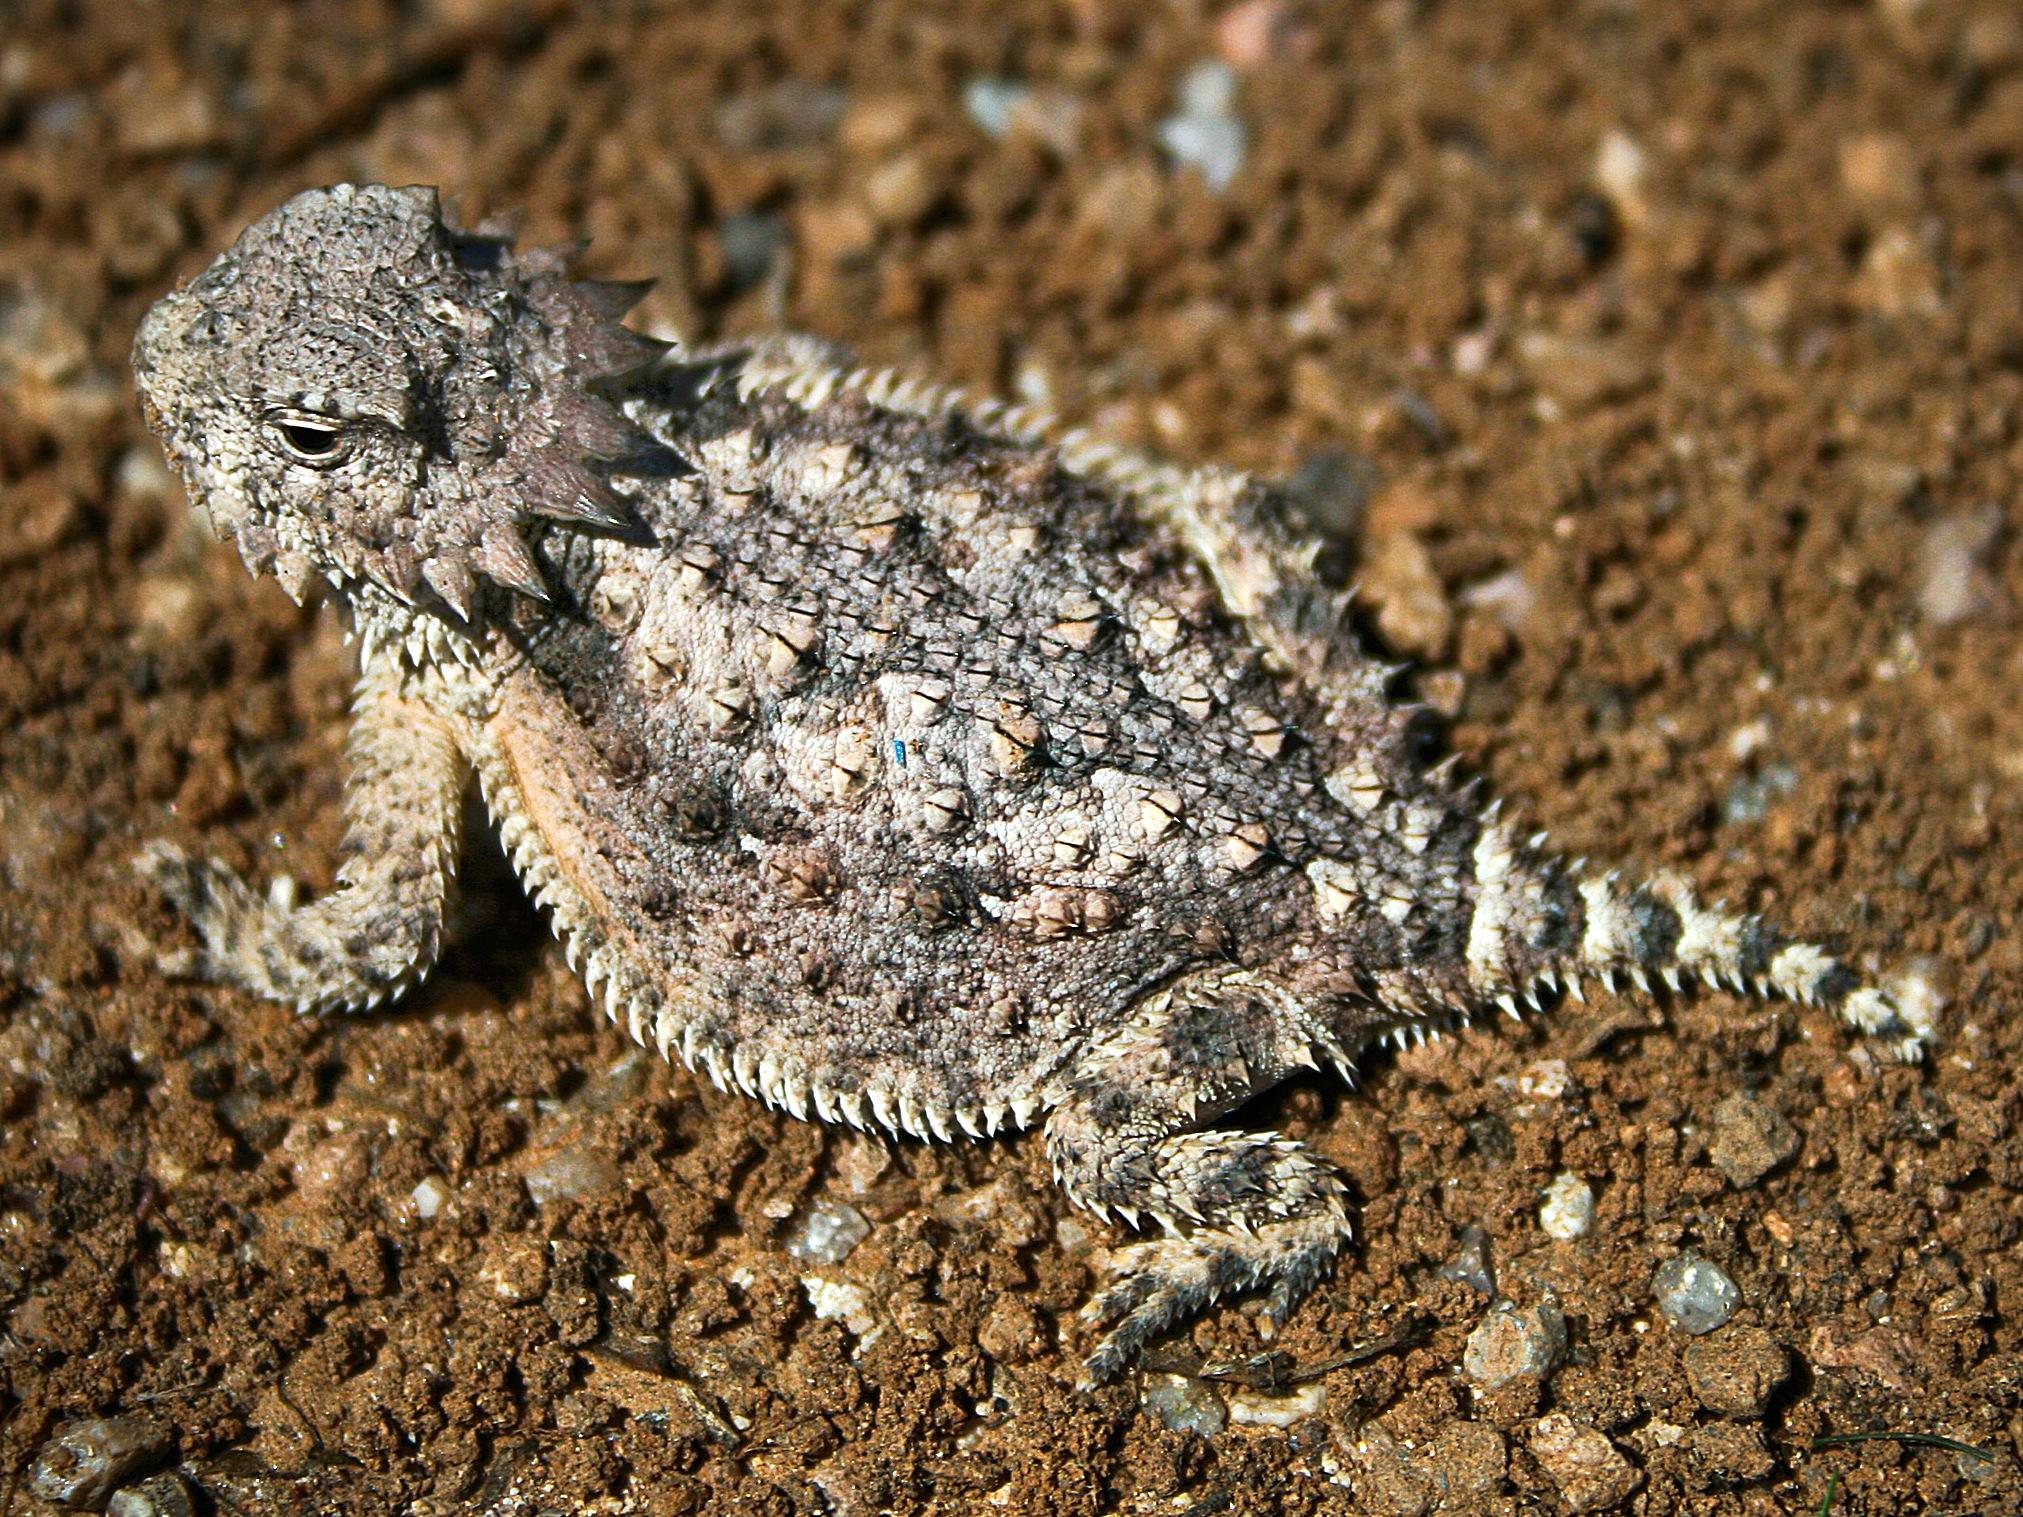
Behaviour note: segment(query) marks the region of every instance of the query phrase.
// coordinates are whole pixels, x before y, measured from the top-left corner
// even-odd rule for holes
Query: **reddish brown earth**
[[[1318,4],[1211,10],[1120,1],[671,5],[621,21],[590,5],[0,2],[0,1512],[34,1511],[28,1467],[61,1423],[124,1410],[154,1419],[202,1512],[1285,1513],[1620,1509],[1651,1513],[1815,1513],[1853,1513],[2017,1511],[2023,1423],[2023,1013],[2016,910],[2023,865],[2023,575],[2006,526],[2023,466],[2023,24],[2006,4]],[[177,930],[126,872],[143,839],[193,840],[254,871],[327,881],[336,842],[348,660],[335,629],[199,537],[136,416],[124,356],[144,305],[290,191],[343,177],[443,183],[472,215],[524,205],[531,239],[591,236],[594,272],[661,277],[645,316],[703,336],[783,320],[979,388],[1016,388],[1176,454],[1327,477],[1379,620],[1455,720],[1452,743],[1572,852],[1660,867],[1884,961],[1943,957],[1957,992],[1926,1068],[1876,1067],[1826,1014],[1707,995],[1596,1001],[1369,1063],[1363,1090],[1294,1085],[1244,1114],[1315,1143],[1351,1176],[1366,1237],[1281,1336],[1295,1399],[1222,1392],[1289,1425],[1174,1431],[1129,1382],[1088,1396],[1072,1389],[1093,1250],[1116,1236],[1064,1212],[1037,1141],[892,1147],[786,1120],[663,1068],[602,1023],[495,858],[479,860],[462,948],[405,1012],[324,1022],[156,976],[148,944]],[[1459,1364],[1489,1298],[1440,1272],[1480,1224],[1502,1293],[1565,1313],[1569,1357],[1551,1376],[1476,1395]],[[1249,152],[1224,192],[1163,156],[1156,135],[1187,69],[1233,60]],[[1687,1249],[1716,1260],[1741,1287],[1737,1321],[1694,1341],[1656,1315],[1652,1270]],[[804,1263],[785,1248],[819,1201],[851,1204],[873,1225],[841,1263]],[[1166,1346],[1181,1367],[1258,1353],[1255,1317],[1229,1306]],[[1561,1170],[1594,1186],[1594,1231],[1554,1242],[1538,1226],[1539,1192]],[[1036,86],[1007,135],[982,131],[963,104],[979,77]],[[1989,1458],[1890,1440],[1816,1447],[1822,1436],[1876,1432],[1957,1438]],[[1325,1363],[1416,1324],[1421,1331],[1356,1364]]]

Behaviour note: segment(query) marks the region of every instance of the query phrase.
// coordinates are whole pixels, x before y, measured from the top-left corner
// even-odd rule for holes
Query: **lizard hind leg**
[[[1085,1384],[1112,1380],[1155,1336],[1229,1294],[1263,1288],[1271,1317],[1282,1321],[1319,1280],[1353,1232],[1346,1189],[1339,1175],[1302,1145],[1277,1134],[1197,1129],[1197,1125],[1275,1083],[1296,1066],[1310,1065],[1303,1016],[1284,987],[1242,970],[1215,970],[1187,977],[1147,1001],[1132,1019],[1082,1058],[1047,1120],[1047,1142],[1058,1180],[1072,1201],[1104,1216],[1114,1212],[1134,1226],[1149,1216],[1164,1234],[1127,1245],[1111,1254],[1111,1280],[1091,1302],[1085,1314],[1106,1332],[1086,1364]]]

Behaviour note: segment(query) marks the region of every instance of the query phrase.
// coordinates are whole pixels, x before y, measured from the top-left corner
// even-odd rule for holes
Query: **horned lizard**
[[[295,196],[145,317],[133,354],[144,409],[201,513],[299,600],[316,585],[346,614],[360,646],[344,860],[333,892],[304,905],[160,843],[141,862],[202,940],[173,966],[312,1011],[369,1007],[413,988],[441,952],[459,859],[461,799],[473,771],[508,855],[596,997],[635,1039],[795,1115],[938,1140],[1041,1125],[1059,1184],[1074,1203],[1160,1232],[1121,1248],[1088,1313],[1103,1330],[1087,1375],[1110,1379],[1154,1336],[1228,1292],[1258,1289],[1281,1318],[1317,1283],[1353,1230],[1344,1182],[1298,1141],[1210,1125],[1250,1096],[1324,1060],[1346,1075],[1366,1045],[1597,979],[1682,979],[1833,1004],[1853,1027],[1912,1057],[1932,1032],[1932,1003],[1870,985],[1838,958],[1660,879],[1637,885],[1558,861],[1424,755],[1391,667],[1360,646],[1273,486],[1231,471],[1161,465],[1015,408],[856,368],[813,340],[780,335],[691,352],[620,325],[640,287],[572,281],[562,252],[518,252],[499,228],[458,229],[429,189],[342,185]]]

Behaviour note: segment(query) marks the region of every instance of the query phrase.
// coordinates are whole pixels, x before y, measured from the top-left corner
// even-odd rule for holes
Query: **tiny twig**
[[[1426,1318],[1415,1318],[1391,1334],[1352,1347],[1336,1355],[1301,1365],[1283,1350],[1271,1350],[1242,1359],[1206,1362],[1184,1353],[1147,1354],[1142,1362],[1149,1369],[1205,1380],[1229,1383],[1267,1392],[1282,1390],[1426,1341],[1431,1327]]]

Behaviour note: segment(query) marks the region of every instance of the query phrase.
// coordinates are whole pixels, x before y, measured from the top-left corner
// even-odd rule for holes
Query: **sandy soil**
[[[31,1462],[65,1422],[129,1412],[200,1511],[913,1513],[1514,1512],[2010,1512],[2023,1502],[2023,1139],[2018,1123],[2023,638],[2008,518],[2023,463],[2023,22],[2003,3],[1577,5],[1056,3],[583,5],[0,2],[0,1512],[39,1511]],[[136,415],[124,355],[144,305],[293,189],[348,177],[445,184],[472,215],[525,206],[532,240],[592,237],[591,271],[661,278],[645,317],[703,336],[784,320],[952,380],[1029,395],[1176,454],[1300,473],[1461,751],[1570,852],[1663,868],[1888,963],[1935,956],[1956,993],[1925,1069],[1879,1068],[1826,1015],[1712,994],[1599,1000],[1369,1063],[1362,1091],[1294,1085],[1244,1114],[1315,1143],[1352,1178],[1367,1236],[1272,1346],[1289,1389],[1178,1377],[1265,1349],[1253,1315],[1227,1307],[1165,1345],[1167,1373],[1084,1396],[1072,1388],[1094,1251],[1117,1236],[1065,1212],[1037,1142],[895,1148],[791,1122],[661,1067],[601,1023],[495,857],[479,857],[462,947],[406,1012],[324,1023],[155,975],[147,942],[176,930],[126,873],[141,840],[174,835],[259,872],[326,882],[336,842],[347,657],[335,630],[198,536]],[[1485,1392],[1461,1365],[1492,1300],[1456,1259],[1480,1226],[1499,1294],[1564,1314],[1564,1363]],[[1657,1314],[1653,1270],[1687,1251],[1717,1262],[1741,1290],[1734,1322],[1694,1339]],[[1242,150],[1225,188],[1174,157],[1176,100],[1212,106],[1223,66],[1244,141],[1197,119],[1190,140]],[[1549,1238],[1538,1198],[1564,1172],[1596,1194],[1592,1231]],[[1989,1457],[1890,1440],[1818,1445],[1852,1433],[1944,1434]],[[841,1206],[869,1227],[850,1251],[816,1236]]]

